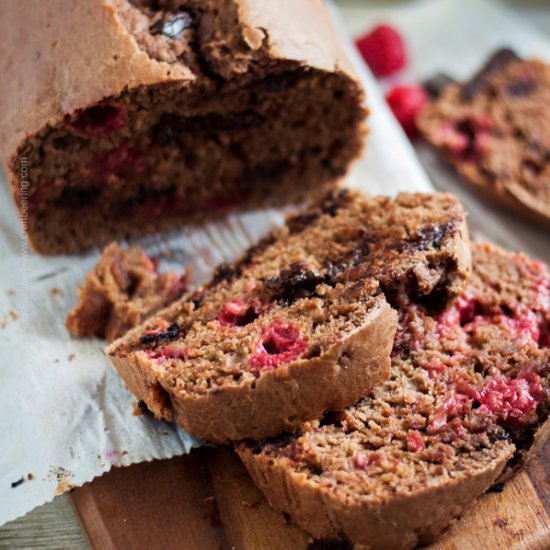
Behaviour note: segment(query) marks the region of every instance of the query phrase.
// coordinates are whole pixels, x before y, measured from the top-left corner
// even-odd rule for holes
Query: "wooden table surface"
[[[63,495],[31,512],[24,517],[0,527],[0,550],[86,550],[88,546],[82,534],[77,518],[67,495]],[[519,17],[540,28],[550,37],[550,7],[547,0],[501,0],[501,2],[517,12]],[[344,23],[351,25],[349,8],[353,8],[354,27],[357,27],[357,8],[364,6],[366,11],[369,4],[380,7],[386,4],[397,4],[400,0],[334,0],[339,7]]]

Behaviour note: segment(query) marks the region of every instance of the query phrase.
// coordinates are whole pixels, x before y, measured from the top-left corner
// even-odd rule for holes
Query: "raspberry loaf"
[[[472,262],[474,270],[469,287],[446,312],[436,314],[417,304],[402,308],[393,351],[391,378],[356,405],[337,413],[326,414],[321,420],[303,425],[297,432],[262,442],[242,442],[237,450],[258,486],[263,490],[274,508],[289,513],[300,525],[318,539],[345,539],[368,549],[406,549],[432,541],[454,518],[460,515],[492,484],[505,480],[542,446],[550,431],[550,280],[545,267],[520,255],[511,254],[488,245],[474,244]]]
[[[173,419],[194,435],[213,442],[272,436],[298,427],[304,420],[318,418],[326,410],[338,410],[355,402],[375,385],[389,376],[389,357],[396,325],[396,313],[389,305],[407,300],[444,302],[463,290],[470,264],[463,210],[454,197],[447,195],[399,195],[394,201],[386,197],[368,198],[358,193],[343,191],[332,195],[303,214],[289,218],[285,227],[268,235],[236,264],[220,266],[210,285],[183,299],[111,345],[107,352],[129,388],[158,418]]]
[[[233,210],[298,201],[313,191],[317,194],[333,186],[362,147],[365,114],[362,92],[339,45],[331,20],[321,0],[148,0],[75,0],[69,9],[63,0],[6,2],[0,23],[0,71],[4,77],[0,95],[0,145],[16,203],[24,209],[31,243],[38,252],[48,254],[74,251],[125,236],[157,231],[218,216]],[[28,175],[29,190],[20,184],[22,170]]]
[[[84,284],[79,290],[79,299],[74,309],[69,314],[66,321],[66,326],[71,333],[77,336],[97,336],[111,342],[155,313],[180,298],[188,289],[189,272],[180,275],[173,272],[159,273],[157,262],[148,256],[140,247],[132,246],[123,250],[113,243],[104,250],[98,263],[88,275]]]
[[[523,60],[509,49],[497,51],[482,69],[469,81],[460,84],[438,78],[436,89],[437,96],[419,115],[418,124],[423,134],[457,170],[462,176],[491,201],[496,201],[532,222],[550,229],[550,113],[547,107],[550,103],[550,66],[538,60]]]

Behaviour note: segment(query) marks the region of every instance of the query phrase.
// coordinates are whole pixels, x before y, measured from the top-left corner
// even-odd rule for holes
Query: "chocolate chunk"
[[[263,80],[266,91],[274,93],[284,91],[293,86],[299,80],[308,76],[307,72],[300,70],[294,70],[266,76]]]
[[[162,342],[168,342],[176,339],[180,336],[181,332],[180,326],[177,322],[173,322],[165,331],[159,331],[147,333],[143,334],[140,338],[140,343],[143,345],[156,344]]]
[[[528,95],[534,91],[536,87],[536,83],[531,80],[524,80],[511,84],[506,88],[506,92],[508,96],[515,97],[525,96]]]
[[[332,217],[334,217],[339,209],[340,208],[345,205],[349,198],[349,192],[347,189],[343,189],[337,193],[332,195],[323,203],[322,208],[322,212]]]
[[[250,184],[258,183],[270,179],[274,179],[282,175],[291,168],[291,163],[286,159],[282,160],[263,163],[248,170],[243,174],[243,179]]]
[[[287,220],[287,227],[289,228],[290,234],[295,234],[301,232],[313,223],[319,218],[319,214],[314,212],[312,213],[296,215],[292,217]]]
[[[455,230],[455,224],[452,222],[447,222],[440,225],[430,225],[425,227],[418,231],[415,239],[413,239],[414,246],[419,248],[420,250],[424,250],[428,248],[440,249],[445,241]]]
[[[324,277],[317,273],[308,269],[303,265],[299,263],[291,263],[290,269],[282,270],[279,276],[266,279],[264,285],[274,299],[284,305],[289,305],[298,299],[311,296],[314,292],[317,285],[324,282]]]
[[[160,121],[151,129],[153,143],[163,146],[169,146],[177,144],[174,131],[170,121],[165,118],[167,117],[162,117]]]
[[[222,263],[217,267],[215,271],[211,282],[209,286],[214,286],[224,281],[230,282],[240,274],[240,270],[235,264],[229,263]]]
[[[361,263],[365,260],[369,253],[369,242],[366,238],[360,245],[360,246],[344,257],[334,262],[327,262],[325,269],[326,269],[325,276],[325,281],[328,285],[333,284],[334,280],[339,274],[343,273]]]
[[[99,195],[99,191],[96,187],[80,188],[68,187],[64,187],[55,201],[56,206],[70,208],[84,208],[95,203]]]
[[[440,72],[424,82],[423,81],[423,86],[426,91],[431,98],[435,99],[439,97],[445,88],[447,88],[450,84],[457,83],[454,79],[444,73]]]
[[[486,88],[488,76],[505,68],[510,62],[520,59],[513,50],[507,48],[503,48],[494,53],[482,69],[468,82],[464,85],[461,91],[461,96],[463,100],[468,101],[472,100],[477,94]]]
[[[505,484],[503,483],[497,483],[489,488],[488,491],[489,492],[499,493],[503,492]]]

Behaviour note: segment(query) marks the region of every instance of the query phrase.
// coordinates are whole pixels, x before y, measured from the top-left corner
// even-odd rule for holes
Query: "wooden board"
[[[230,447],[195,449],[190,455],[169,460],[141,464],[126,468],[118,468],[71,493],[72,501],[91,547],[96,550],[188,550],[302,550],[328,547],[315,544],[311,537],[270,508],[262,494],[253,484],[240,460]],[[503,492],[485,494],[460,521],[455,523],[437,543],[430,546],[429,550],[509,550],[545,550],[550,548],[550,442],[529,468],[507,483]]]

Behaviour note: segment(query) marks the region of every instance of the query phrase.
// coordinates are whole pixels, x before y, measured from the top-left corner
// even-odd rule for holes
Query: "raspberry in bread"
[[[173,419],[194,435],[213,442],[266,437],[297,428],[304,420],[320,417],[325,410],[338,410],[355,402],[389,374],[389,358],[396,326],[396,314],[389,304],[408,300],[444,302],[463,289],[470,264],[463,209],[452,195],[399,195],[395,201],[386,197],[370,198],[346,190],[333,194],[303,214],[288,219],[286,226],[268,235],[236,264],[221,266],[210,284],[166,309],[110,346],[107,351],[131,391],[159,418]]]
[[[103,252],[98,263],[88,275],[84,284],[79,290],[79,298],[75,307],[68,315],[66,325],[69,331],[76,336],[95,336],[112,341],[140,323],[153,314],[182,296],[188,288],[188,271],[181,275],[171,272],[158,273],[157,263],[140,248],[135,245],[123,250],[117,244],[111,243]]]
[[[301,201],[309,192],[332,188],[362,147],[365,113],[362,92],[341,49],[328,12],[321,0],[92,0],[73,0],[69,11],[64,0],[6,2],[0,22],[0,71],[3,83],[0,92],[0,145],[16,202],[23,210],[31,244],[41,253],[69,252],[131,234],[152,232],[225,214],[231,210]]]
[[[236,448],[252,476],[273,507],[288,513],[305,529],[319,539],[344,539],[372,549],[407,549],[432,540],[490,486],[507,478],[541,447],[550,430],[548,416],[550,401],[550,281],[545,267],[520,255],[511,254],[488,245],[473,244],[473,277],[466,291],[443,313],[431,314],[427,308],[416,304],[402,308],[392,356],[392,377],[354,406],[337,413],[328,413],[319,421],[304,424],[296,433],[261,442],[241,442]]]
[[[550,113],[547,107],[550,103],[550,65],[537,60],[523,60],[510,50],[504,49],[495,53],[483,68],[470,80],[460,84],[438,77],[428,89],[438,96],[420,112],[417,122],[426,139],[434,145],[468,182],[491,200],[511,209],[528,220],[550,228]]]

